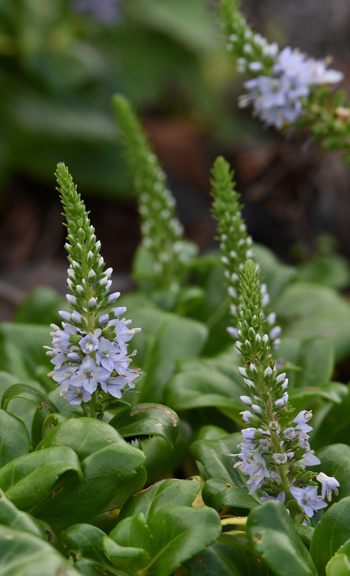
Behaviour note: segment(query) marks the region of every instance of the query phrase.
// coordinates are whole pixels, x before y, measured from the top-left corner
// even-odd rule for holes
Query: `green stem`
[[[95,418],[96,416],[96,406],[99,390],[97,389],[92,395],[90,402],[90,418]]]

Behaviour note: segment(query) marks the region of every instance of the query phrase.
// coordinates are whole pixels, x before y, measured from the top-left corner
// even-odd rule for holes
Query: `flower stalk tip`
[[[51,325],[52,347],[45,347],[55,369],[49,374],[60,387],[60,395],[73,405],[89,404],[91,416],[95,416],[100,395],[121,398],[123,390],[134,388],[134,381],[138,375],[138,370],[129,369],[132,355],[128,355],[128,343],[139,329],[129,327],[130,322],[121,317],[127,309],[123,307],[116,307],[115,302],[121,293],[110,293],[112,268],[105,269],[105,264],[100,252],[101,244],[97,240],[86,210],[70,174],[64,164],[58,164],[56,173],[59,191],[66,219],[67,233],[67,242],[65,246],[68,253],[69,266],[67,283],[71,293],[66,296],[70,311],[61,311],[62,326]]]

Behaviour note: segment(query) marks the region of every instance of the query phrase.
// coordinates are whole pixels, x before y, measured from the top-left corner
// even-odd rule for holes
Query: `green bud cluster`
[[[100,254],[101,242],[96,240],[95,230],[91,223],[83,201],[77,192],[77,188],[66,166],[62,163],[57,165],[56,175],[60,196],[66,220],[67,234],[67,241],[65,246],[70,264],[67,283],[72,294],[66,296],[71,309],[79,313],[69,319],[72,324],[91,332],[96,328],[102,315],[106,315],[116,305],[109,302],[108,293],[111,285],[110,276],[112,272],[111,268],[105,270],[105,263],[103,258]],[[114,334],[108,334],[108,338],[113,339]]]
[[[252,257],[253,253],[251,248],[252,244],[252,238],[248,236],[246,226],[241,214],[242,207],[239,201],[240,197],[239,193],[235,189],[235,183],[233,180],[233,174],[227,161],[223,157],[218,157],[215,162],[212,171],[213,178],[211,179],[213,200],[212,207],[212,212],[214,217],[218,223],[217,227],[218,235],[217,239],[220,241],[220,248],[222,255],[221,260],[224,267],[224,273],[228,288],[227,288],[230,301],[230,308],[231,314],[236,323],[238,312],[239,284],[239,272],[245,260]]]
[[[252,30],[247,23],[242,13],[239,9],[237,0],[220,0],[220,14],[223,31],[227,42],[227,50],[231,52],[237,60],[238,66],[238,71],[243,72],[250,70],[250,75],[259,74],[270,74],[273,65],[276,59],[276,52],[275,45],[268,45],[265,40],[258,34],[254,34]],[[258,61],[261,65],[258,70],[254,70],[254,65]],[[249,67],[253,64],[252,68]]]
[[[127,161],[133,181],[134,188],[138,197],[141,222],[142,243],[153,257],[153,273],[158,289],[165,290],[175,293],[180,289],[182,280],[186,275],[186,263],[196,254],[196,247],[183,239],[183,227],[175,215],[175,208],[176,204],[172,194],[167,186],[166,177],[143,131],[137,118],[128,101],[123,97],[119,95],[113,99],[113,105],[121,135]]]

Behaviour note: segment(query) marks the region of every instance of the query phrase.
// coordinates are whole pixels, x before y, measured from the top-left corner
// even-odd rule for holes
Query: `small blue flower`
[[[290,489],[291,494],[303,509],[307,516],[311,518],[314,514],[314,513],[323,508],[327,507],[327,503],[323,501],[322,496],[317,496],[317,486],[307,486],[303,488],[292,486]]]
[[[337,497],[338,494],[338,488],[340,485],[338,481],[333,477],[328,476],[322,472],[315,477],[321,483],[322,487],[322,496],[323,500],[327,495],[327,499],[330,503],[331,499],[331,495],[332,489]]]
[[[78,388],[82,388],[91,394],[96,390],[99,384],[101,384],[110,377],[110,372],[102,367],[98,367],[95,361],[90,356],[86,356],[83,360],[77,371],[75,373],[71,378],[69,383],[70,387],[73,386]]]

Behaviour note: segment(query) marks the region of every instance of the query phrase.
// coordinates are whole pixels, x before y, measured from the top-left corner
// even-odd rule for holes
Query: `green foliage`
[[[150,292],[158,303],[162,302],[165,308],[172,308],[176,301],[176,296],[183,284],[186,274],[186,263],[194,254],[196,250],[194,245],[184,241],[182,227],[175,215],[175,200],[167,187],[166,178],[128,101],[122,95],[114,96],[113,105],[125,150],[126,159],[133,179],[133,183],[139,202],[139,210],[142,220],[142,261],[149,259],[149,267],[141,271],[139,267],[135,269],[135,278],[140,281],[145,280],[143,284],[146,292]]]
[[[280,502],[266,502],[265,504],[253,510],[248,519],[247,526],[247,535],[250,542],[256,552],[273,571],[276,576],[317,576],[318,573],[310,555],[298,535],[290,516]]]

